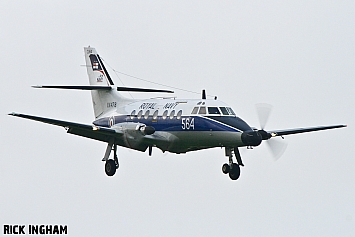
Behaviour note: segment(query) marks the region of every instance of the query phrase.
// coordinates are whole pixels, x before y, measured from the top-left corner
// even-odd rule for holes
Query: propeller
[[[276,161],[282,156],[285,151],[287,147],[287,143],[283,142],[279,140],[271,139],[273,140],[269,139],[271,140],[267,140],[266,145],[267,143],[268,147],[272,154],[275,161]]]
[[[273,106],[269,104],[264,103],[260,103],[255,105],[259,120],[261,130],[258,130],[259,134],[262,136],[263,140],[266,140],[266,143],[273,156],[275,160],[278,160],[282,155],[285,151],[287,147],[287,144],[278,140],[272,139],[270,139],[274,137],[269,133],[264,130],[264,129],[270,116]]]
[[[265,127],[270,115],[273,106],[269,104],[264,103],[260,103],[255,105],[258,116],[261,129],[264,130]]]

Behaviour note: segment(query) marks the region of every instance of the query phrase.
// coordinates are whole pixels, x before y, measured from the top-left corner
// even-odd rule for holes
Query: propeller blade
[[[265,127],[269,117],[272,109],[272,105],[264,103],[260,103],[255,105],[258,116],[261,129],[263,130]]]
[[[287,147],[287,143],[274,139],[269,139],[271,140],[267,140],[266,142],[276,162],[281,156],[282,156],[285,151]]]

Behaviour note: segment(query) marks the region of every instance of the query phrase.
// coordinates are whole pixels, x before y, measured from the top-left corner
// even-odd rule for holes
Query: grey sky
[[[2,79],[0,108],[2,125],[0,171],[0,224],[53,224],[67,224],[70,236],[337,236],[355,236],[355,200],[354,117],[355,14],[355,1],[191,1],[2,1],[0,5],[0,40],[3,52],[1,57]],[[119,147],[120,168],[112,179],[105,175],[102,159],[106,144],[66,134],[64,129],[32,121],[6,116],[11,111],[91,124],[93,115],[89,92],[33,89],[29,86],[39,84],[84,85],[88,83],[84,62],[83,46],[92,45],[109,65],[119,71],[156,82],[199,92],[203,89],[232,106],[236,113],[252,126],[259,127],[254,105],[261,102],[272,104],[275,108],[265,129],[276,129],[348,123],[348,128],[285,137],[289,147],[279,161],[274,162],[265,144],[242,153],[245,166],[238,181],[233,182],[220,171],[227,159],[219,148],[180,155],[176,155],[153,150],[153,156]],[[162,87],[119,75],[124,85],[165,89]],[[176,90],[175,95],[181,98],[199,98],[199,95]],[[116,75],[111,72],[116,85],[122,85]],[[137,98],[153,95],[132,94]]]

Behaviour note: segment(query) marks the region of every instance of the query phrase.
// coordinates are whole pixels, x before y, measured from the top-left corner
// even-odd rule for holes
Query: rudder
[[[96,52],[95,48],[88,47],[84,47],[86,66],[90,85],[95,86],[113,86],[114,84],[105,67],[100,57]],[[96,118],[97,118],[109,111],[114,108],[106,106],[109,103],[115,102],[117,103],[120,98],[116,91],[112,90],[92,90],[91,93],[94,112]]]

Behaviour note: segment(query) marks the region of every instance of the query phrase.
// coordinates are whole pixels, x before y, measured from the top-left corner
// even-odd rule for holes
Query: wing
[[[40,117],[30,115],[14,113],[11,113],[8,115],[24,118],[41,122],[54,125],[59,126],[66,128],[68,133],[81,136],[88,138],[105,142],[109,142],[113,137],[121,137],[122,133],[119,131],[107,128],[95,126],[96,125],[90,125],[71,122]]]
[[[294,134],[310,132],[323,130],[332,129],[338,128],[347,127],[347,125],[333,125],[331,126],[321,126],[305,128],[301,128],[289,129],[282,130],[268,131],[269,135],[270,133],[272,137],[277,136],[281,136]]]
[[[105,90],[109,91],[113,89],[111,86],[91,86],[93,85],[87,86],[51,86],[43,85],[40,85],[36,86],[31,86],[34,88],[40,88],[59,89],[64,89],[83,90]],[[117,91],[137,92],[157,92],[170,93],[174,93],[173,91],[167,90],[154,89],[142,88],[122,87],[117,87]]]

